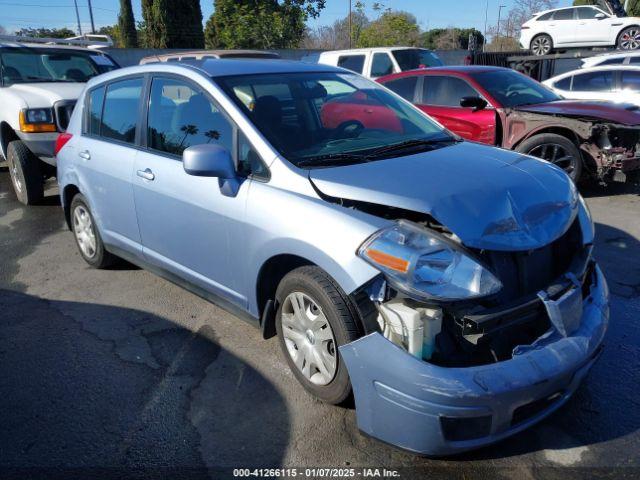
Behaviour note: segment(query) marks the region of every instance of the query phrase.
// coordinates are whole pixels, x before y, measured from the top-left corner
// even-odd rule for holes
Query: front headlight
[[[42,108],[36,109],[25,109],[21,111],[19,116],[20,130],[27,133],[52,132],[57,131],[54,122],[52,109]]]
[[[411,222],[400,220],[393,226],[378,231],[359,248],[358,255],[366,261],[383,272],[391,285],[398,290],[410,296],[434,301],[451,301],[472,299],[487,296],[498,292],[502,287],[501,282],[487,269],[455,243],[443,236],[423,228]]]

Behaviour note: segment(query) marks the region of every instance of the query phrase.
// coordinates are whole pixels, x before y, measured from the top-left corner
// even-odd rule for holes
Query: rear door
[[[564,44],[568,44],[575,43],[575,35],[577,24],[577,20],[575,19],[576,9],[574,8],[564,8],[556,11],[553,15],[552,20],[548,23],[553,40],[555,46],[560,46]]]
[[[141,254],[140,238],[135,211],[132,182],[132,175],[135,159],[138,153],[137,145],[139,138],[141,103],[144,79],[141,75],[117,80],[94,88],[87,93],[85,107],[87,114],[84,118],[82,147],[78,149],[78,171],[82,178],[83,192],[88,199],[105,243],[124,249],[137,255]]]
[[[461,98],[473,96],[481,97],[480,93],[465,80],[459,77],[444,75],[421,75],[422,84],[418,91],[418,96],[416,104],[421,110],[433,117],[450,130],[466,139],[492,145],[496,142],[496,117],[495,110],[490,106],[482,110],[460,107]]]

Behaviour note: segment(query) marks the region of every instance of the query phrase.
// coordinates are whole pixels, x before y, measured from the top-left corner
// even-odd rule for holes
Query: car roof
[[[339,50],[325,51],[320,53],[321,55],[348,54],[359,54],[373,52],[385,52],[391,50],[404,50],[408,49],[425,50],[430,50],[428,49],[419,47],[403,46],[396,46],[392,47],[379,47],[365,48],[351,49]]]
[[[26,49],[42,49],[65,50],[69,50],[93,53],[102,54],[107,54],[104,52],[99,51],[101,50],[90,49],[83,47],[68,45],[36,43],[31,43],[0,41],[0,48],[5,49],[3,48]]]
[[[506,71],[513,71],[512,69],[501,67],[476,65],[478,66],[448,66],[423,68],[405,71],[384,76],[377,80],[384,81],[407,76],[418,75],[445,74],[454,74],[458,73],[463,74],[467,74],[491,72]]]
[[[250,56],[261,57],[278,58],[281,56],[274,52],[262,50],[240,49],[214,49],[208,50],[205,49],[201,50],[188,50],[164,54],[158,54],[145,57],[140,60],[141,64],[154,62],[155,61],[165,61],[169,59],[181,59],[184,57],[195,57],[195,59],[202,59],[208,57],[222,58],[226,56],[247,56],[248,59]]]
[[[569,76],[574,75],[587,73],[591,72],[606,71],[610,70],[619,71],[640,71],[640,66],[622,65],[607,65],[603,66],[599,66],[589,67],[580,68],[563,73],[550,78],[541,83],[549,84]]]

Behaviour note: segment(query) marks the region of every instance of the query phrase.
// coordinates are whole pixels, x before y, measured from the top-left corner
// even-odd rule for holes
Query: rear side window
[[[142,93],[143,80],[139,78],[115,82],[108,85],[105,97],[100,133],[101,136],[107,138],[129,143],[134,143],[136,130],[136,126]]]
[[[176,155],[182,155],[183,151],[190,146],[202,144],[219,144],[231,152],[233,151],[233,127],[230,122],[202,91],[184,81],[167,78],[154,78],[151,89],[151,96],[148,117],[148,136],[147,140],[149,148]]]
[[[563,79],[556,82],[555,81],[554,87],[562,90],[569,91],[571,88],[571,83],[573,78],[574,77],[570,76]]]
[[[355,72],[361,74],[363,73],[364,64],[365,60],[365,55],[349,55],[345,56],[340,56],[338,59],[338,66]]]
[[[597,72],[589,72],[575,75],[573,80],[572,91],[594,91],[603,92],[612,90],[613,82],[613,73],[610,71],[599,71]]]
[[[636,92],[640,91],[640,72],[632,71],[621,71],[621,86],[623,90],[628,90]]]
[[[88,114],[85,126],[85,133],[92,135],[100,135],[100,127],[105,91],[105,87],[101,86],[89,92],[88,97],[88,102],[87,106]]]
[[[387,75],[393,73],[393,64],[390,57],[387,53],[375,53],[373,56],[371,71],[371,77],[379,77]]]
[[[555,21],[562,20],[573,20],[574,16],[574,10],[576,9],[570,8],[569,9],[565,9],[556,11],[553,17],[554,22]]]
[[[537,20],[538,21],[546,21],[551,20],[552,15],[553,17],[554,12],[549,12],[545,14],[538,17]]]
[[[479,96],[478,92],[463,80],[455,77],[435,76],[424,76],[423,97],[422,103],[426,105],[431,105],[453,107],[460,107],[460,102],[463,97],[474,96]]]
[[[394,92],[410,102],[414,102],[416,86],[418,77],[414,76],[410,76],[389,81],[384,83],[384,86],[390,89]]]

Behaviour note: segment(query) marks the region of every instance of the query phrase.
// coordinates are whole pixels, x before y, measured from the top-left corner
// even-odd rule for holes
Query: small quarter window
[[[560,89],[560,90],[569,91],[571,90],[571,84],[573,77],[569,76],[567,77],[556,82],[555,81],[554,87]]]
[[[91,135],[100,135],[100,127],[105,91],[105,87],[101,86],[89,92],[88,96],[87,111],[87,115],[84,133]]]

